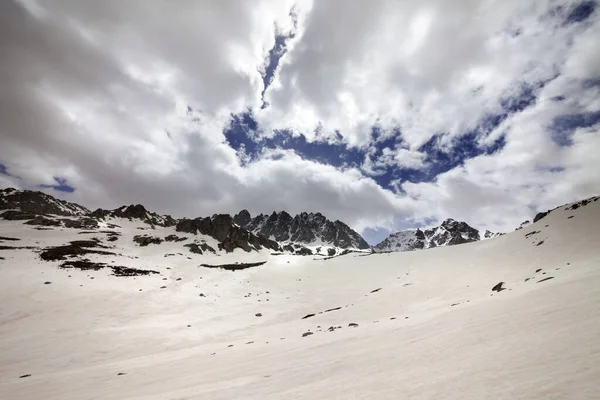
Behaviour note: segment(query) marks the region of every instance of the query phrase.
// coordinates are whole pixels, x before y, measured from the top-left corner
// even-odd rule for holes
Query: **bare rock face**
[[[39,215],[48,214],[64,216],[82,216],[91,212],[86,208],[77,204],[54,198],[54,197],[39,191],[19,190],[12,188],[0,189],[0,210],[19,210],[24,213],[34,214]]]
[[[153,212],[149,212],[141,203],[136,205],[123,206],[113,210],[98,209],[91,213],[90,216],[97,219],[116,218],[123,218],[131,220],[136,219],[153,226],[157,226],[168,227],[173,226],[178,222],[169,215],[160,215]]]
[[[249,212],[245,209],[240,212],[234,216],[233,221],[233,222],[242,227],[244,227],[249,224],[251,220],[251,216]]]
[[[176,231],[194,234],[204,234],[212,237],[219,241],[219,249],[231,252],[236,248],[240,248],[247,252],[264,248],[268,248],[277,251],[281,251],[281,246],[276,242],[254,234],[234,223],[233,218],[227,214],[219,214],[211,217],[191,219],[183,219],[178,222],[176,226]]]
[[[163,240],[160,238],[147,235],[136,235],[133,237],[133,241],[139,244],[140,247],[145,247],[151,244],[161,244]]]
[[[353,248],[366,249],[370,247],[361,236],[341,221],[337,220],[332,222],[320,213],[301,213],[293,217],[285,211],[275,212],[269,215],[261,214],[252,218],[247,210],[243,210],[234,217],[234,222],[240,226],[258,235],[280,242],[292,242],[302,244],[311,244],[316,242],[342,248]]]
[[[533,223],[537,222],[542,219],[548,215],[550,211],[545,211],[547,212],[540,212],[534,216]]]

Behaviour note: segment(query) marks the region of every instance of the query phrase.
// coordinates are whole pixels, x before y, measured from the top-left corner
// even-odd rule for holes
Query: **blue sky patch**
[[[560,146],[565,147],[569,146],[573,144],[572,137],[575,129],[589,127],[594,125],[600,122],[600,111],[595,112],[572,114],[562,115],[555,117],[551,124],[548,128],[555,143]]]
[[[292,9],[289,14],[292,20],[294,28],[295,29],[286,35],[277,34],[276,32],[274,46],[270,49],[265,70],[263,74],[263,89],[261,93],[261,98],[262,102],[261,109],[267,108],[268,104],[264,98],[266,92],[273,80],[279,61],[287,51],[287,42],[295,37],[295,31],[297,27],[297,17],[295,11]],[[275,30],[277,33],[277,25]]]
[[[75,190],[75,188],[69,185],[66,179],[58,177],[54,177],[55,185],[49,185],[43,184],[39,185],[40,187],[45,188],[51,188],[55,190],[69,193],[73,193]]]
[[[588,19],[593,13],[597,5],[596,1],[582,1],[573,7],[572,7],[569,12],[565,19],[565,24],[579,23],[584,21]]]

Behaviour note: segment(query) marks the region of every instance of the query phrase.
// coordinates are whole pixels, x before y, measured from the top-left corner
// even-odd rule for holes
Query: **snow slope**
[[[0,250],[0,317],[0,399],[9,399],[349,399],[595,399],[600,391],[600,234],[600,200],[575,209],[559,208],[532,225],[495,239],[423,251],[366,255],[350,254],[324,261],[308,257],[237,251],[223,256],[164,257],[165,247],[138,247],[128,238],[137,233],[135,227],[123,225],[121,238],[115,243],[121,256],[94,256],[142,268],[157,269],[161,274],[135,277],[112,277],[105,271],[60,270],[28,249]],[[39,231],[13,220],[0,223],[0,236],[23,238],[19,241],[1,241],[4,246],[56,245],[80,236],[77,230]],[[262,266],[236,272],[198,267],[199,263],[237,262],[268,261]],[[507,289],[498,293],[490,289],[501,281]],[[162,243],[176,250],[177,243]]]

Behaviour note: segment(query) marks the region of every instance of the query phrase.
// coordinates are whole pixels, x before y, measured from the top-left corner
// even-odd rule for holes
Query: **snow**
[[[57,269],[55,263],[43,262],[30,250],[0,250],[0,304],[0,399],[7,399],[317,399],[594,399],[600,391],[600,253],[596,244],[600,242],[600,200],[574,210],[557,209],[540,222],[492,240],[415,252],[363,255],[350,254],[325,261],[293,255],[270,256],[269,251],[200,256],[181,250],[184,243],[168,243],[140,248],[131,241],[133,235],[146,233],[160,237],[174,232],[173,228],[137,230],[148,226],[138,221],[120,220],[117,263],[161,271],[161,275],[127,278],[110,276],[104,271],[92,272]],[[89,237],[71,229],[38,231],[17,221],[0,221],[0,236],[24,238],[4,246],[54,245]],[[265,265],[235,272],[197,267],[201,263],[266,261]],[[508,289],[498,293],[490,289],[502,280]],[[183,252],[185,257],[164,257],[165,252]],[[343,326],[333,332],[324,331],[331,326]],[[341,310],[319,313],[339,306]],[[309,329],[314,335],[302,337]]]

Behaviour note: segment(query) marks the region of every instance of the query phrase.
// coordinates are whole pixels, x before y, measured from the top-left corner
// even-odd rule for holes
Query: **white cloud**
[[[567,1],[370,2],[368,8],[363,1],[328,2],[263,0],[252,2],[153,2],[32,0],[0,4],[0,86],[0,161],[14,177],[0,176],[0,186],[53,184],[56,176],[66,178],[77,190],[65,197],[91,207],[111,207],[134,202],[178,216],[233,212],[245,207],[255,212],[286,209],[290,212],[318,211],[358,228],[403,226],[406,220],[442,219],[450,216],[493,229],[507,230],[529,216],[534,208],[544,208],[600,192],[598,125],[578,129],[571,138],[573,146],[559,147],[548,129],[558,115],[600,111],[600,53],[597,49],[600,26],[598,11],[585,23],[566,25],[561,22],[574,4]],[[251,109],[261,127],[260,135],[271,136],[274,128],[290,129],[310,140],[340,141],[367,151],[361,168],[338,168],[304,159],[293,151],[265,150],[252,160],[246,147],[236,153],[226,142],[223,133],[231,114]],[[478,156],[428,182],[412,183],[404,180],[402,170],[434,171],[436,167],[418,147],[440,132],[439,149],[451,152],[456,138],[477,127],[485,116],[501,112],[503,99],[519,95],[524,85],[534,86],[555,79],[534,90],[538,100],[531,107],[510,116],[488,135],[477,138],[482,147],[504,136],[505,146],[494,154]],[[289,13],[293,6],[299,23],[265,98],[270,106],[261,111],[262,73],[277,30],[287,34],[294,29]],[[370,132],[377,125],[388,139],[399,128],[402,140],[378,153]],[[392,185],[403,189],[397,194],[378,185],[375,179],[390,168],[401,175]],[[562,4],[562,12],[549,12]]]

